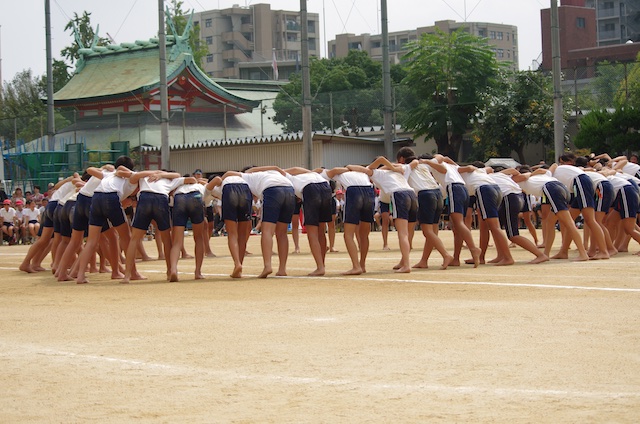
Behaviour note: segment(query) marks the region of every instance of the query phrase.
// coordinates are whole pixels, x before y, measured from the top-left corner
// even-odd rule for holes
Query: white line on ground
[[[341,386],[350,390],[399,391],[415,392],[419,391],[440,394],[465,395],[513,396],[532,397],[530,396],[549,397],[603,399],[640,398],[640,392],[618,392],[574,390],[570,388],[557,389],[504,387],[461,386],[437,384],[410,384],[381,382],[375,383],[346,379],[327,379],[316,377],[264,374],[249,374],[233,369],[226,370],[197,367],[187,365],[153,362],[137,359],[130,359],[111,356],[81,354],[69,351],[33,345],[21,345],[8,341],[0,342],[0,357],[18,360],[25,359],[25,355],[62,359],[73,363],[74,367],[87,363],[93,364],[98,363],[113,364],[153,371],[163,371],[169,374],[175,374],[192,376],[194,380],[200,379],[204,376],[232,381],[252,381],[261,384],[272,384],[316,386]]]

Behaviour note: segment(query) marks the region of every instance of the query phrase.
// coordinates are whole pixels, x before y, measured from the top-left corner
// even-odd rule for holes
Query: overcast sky
[[[503,23],[517,26],[519,35],[520,69],[530,69],[534,60],[541,61],[540,9],[549,8],[550,0],[388,0],[389,32],[433,25],[436,20],[447,20]],[[72,35],[63,29],[75,12],[81,16],[84,10],[91,12],[92,25],[100,24],[100,36],[110,35],[118,43],[150,38],[157,35],[158,23],[158,0],[51,0],[52,46],[55,59],[60,57],[60,50],[72,43]],[[3,0],[0,6],[0,15],[2,80],[10,81],[17,72],[30,68],[34,75],[43,75],[46,71],[44,0]],[[379,0],[307,0],[308,13],[320,13],[323,55],[326,49],[325,30],[327,40],[335,39],[335,34],[348,33],[380,33]],[[270,3],[272,9],[299,10],[301,0],[273,0],[269,1],[229,0],[183,0],[183,9],[199,11],[231,7],[234,3],[243,6],[260,3]]]

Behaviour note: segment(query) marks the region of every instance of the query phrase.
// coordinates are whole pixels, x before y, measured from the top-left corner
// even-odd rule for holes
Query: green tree
[[[640,109],[629,107],[619,108],[612,112],[607,110],[596,110],[591,112],[584,116],[580,122],[580,129],[574,141],[576,146],[580,148],[589,149],[595,152],[611,152],[620,153],[630,150],[640,150],[640,134],[638,131],[640,124]]]
[[[440,152],[456,160],[465,134],[481,116],[487,101],[489,88],[495,84],[499,68],[494,53],[484,40],[461,30],[449,34],[439,31],[434,34],[425,34],[418,40],[407,45],[409,52],[405,55],[407,75],[403,82],[410,87],[416,97],[417,102],[408,110],[402,123],[405,128],[415,132],[416,137],[424,135],[435,140]]]
[[[524,153],[525,147],[530,144],[541,142],[547,144],[551,144],[554,132],[553,127],[553,87],[551,78],[538,71],[524,71],[513,73],[502,73],[500,84],[492,90],[490,100],[474,135],[474,143],[484,152],[484,157],[501,156],[510,156],[512,151],[517,152],[520,163],[527,163]]]
[[[630,106],[640,110],[640,53],[639,53],[634,64],[632,65],[628,65],[628,69],[630,68],[627,78],[622,80],[615,98],[617,105],[624,106]]]
[[[103,46],[109,44],[109,38],[98,37],[91,24],[91,12],[84,11],[81,17],[74,13],[74,17],[69,21],[65,27],[65,31],[70,31],[74,36],[74,42],[70,45],[61,50],[61,56],[65,59],[73,66],[80,56],[78,52],[80,48],[90,48],[94,45]]]
[[[344,58],[320,59],[312,58],[310,62],[310,81],[312,96],[312,127],[316,130],[336,129],[342,127],[344,131],[357,132],[364,127],[382,124],[382,68],[380,63],[372,60],[366,52],[353,50]],[[301,98],[302,88],[301,73],[296,73],[290,77],[290,82],[282,88],[274,103],[275,116],[274,121],[284,126],[285,131],[294,132],[302,130],[302,117]],[[402,77],[403,73],[395,67],[393,75]]]
[[[192,26],[189,32],[189,45],[192,51],[194,61],[198,67],[202,67],[203,60],[209,52],[205,44],[202,44],[200,38],[200,31],[199,24]],[[167,9],[171,16],[176,32],[174,35],[182,35],[187,25],[189,18],[182,9],[184,1],[171,0]],[[167,18],[166,23],[166,30],[167,34],[174,33]]]

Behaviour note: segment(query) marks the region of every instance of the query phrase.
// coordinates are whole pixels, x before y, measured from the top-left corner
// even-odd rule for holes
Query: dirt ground
[[[516,265],[505,267],[465,265],[443,271],[437,269],[441,259],[434,253],[428,269],[400,275],[390,270],[400,257],[395,233],[390,234],[392,251],[382,251],[381,233],[373,233],[367,275],[342,277],[350,265],[341,233],[336,240],[340,252],[327,255],[328,275],[317,279],[303,276],[314,268],[305,235],[301,237],[302,254],[289,255],[289,277],[255,279],[262,267],[258,236],[251,236],[244,279],[229,279],[232,265],[224,237],[212,238],[211,244],[218,257],[205,259],[206,280],[192,280],[193,260],[180,261],[181,282],[166,283],[163,261],[143,262],[138,267],[150,279],[124,286],[108,279],[108,274],[90,275],[90,284],[56,283],[48,272],[30,275],[16,271],[27,246],[0,246],[0,422],[133,422],[228,423],[481,422],[514,423],[602,422],[633,423],[640,421],[640,257],[624,252],[608,261],[572,262],[561,260],[532,266],[525,263],[533,257],[520,249],[513,249]],[[441,233],[447,247],[453,246],[450,231]],[[413,249],[412,262],[419,260],[420,249]],[[147,251],[155,253],[153,242],[146,242]],[[416,235],[416,247],[425,239]]]

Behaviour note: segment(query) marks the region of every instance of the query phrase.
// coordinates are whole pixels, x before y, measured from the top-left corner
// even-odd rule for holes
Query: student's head
[[[416,159],[416,156],[414,150],[409,147],[402,147],[397,153],[396,158],[397,162],[405,164],[407,164],[411,162]]]
[[[22,189],[18,187],[19,188],[16,188],[14,192],[14,196],[22,196]]]
[[[201,169],[196,169],[193,173],[193,177],[194,177],[198,179],[203,177],[203,173]],[[186,176],[188,176],[187,174]]]
[[[35,202],[32,200],[27,200],[26,204],[27,208],[31,209],[32,211],[35,207]]]
[[[571,153],[572,152],[568,152],[560,156],[558,160],[560,164],[567,165],[574,165],[575,163],[576,158],[575,154]]]
[[[485,163],[481,161],[474,161],[470,164],[477,168],[485,168]]]
[[[587,167],[589,164],[589,158],[584,156],[578,156],[580,157],[576,157],[574,164],[575,166],[580,167]]]
[[[34,188],[34,194],[39,194],[40,192],[40,187],[39,185],[35,185]]]
[[[7,210],[10,208],[11,204],[11,200],[7,199],[6,198],[3,202],[3,207],[6,211]]]
[[[81,177],[81,180],[86,182],[87,181],[91,178],[91,175],[87,172],[85,171]]]
[[[15,205],[16,205],[16,209],[21,210],[23,209],[24,203],[22,200],[16,200]]]
[[[430,160],[434,158],[433,154],[425,153],[419,157],[419,159]]]
[[[126,156],[122,156],[118,157],[114,165],[116,169],[120,166],[123,166],[132,171],[135,166],[135,165],[133,161],[130,157]]]
[[[251,165],[244,167],[241,171],[242,173],[243,171],[243,173],[252,168],[256,166],[253,165]]]
[[[507,169],[503,166],[499,165],[494,165],[496,166],[492,166],[493,171],[497,173],[503,171],[505,169]]]
[[[631,154],[629,158],[629,162],[636,164],[638,164],[638,155],[636,154]]]
[[[521,166],[516,167],[516,171],[517,170],[521,173],[527,173],[531,172],[531,168],[527,165],[519,165]]]

